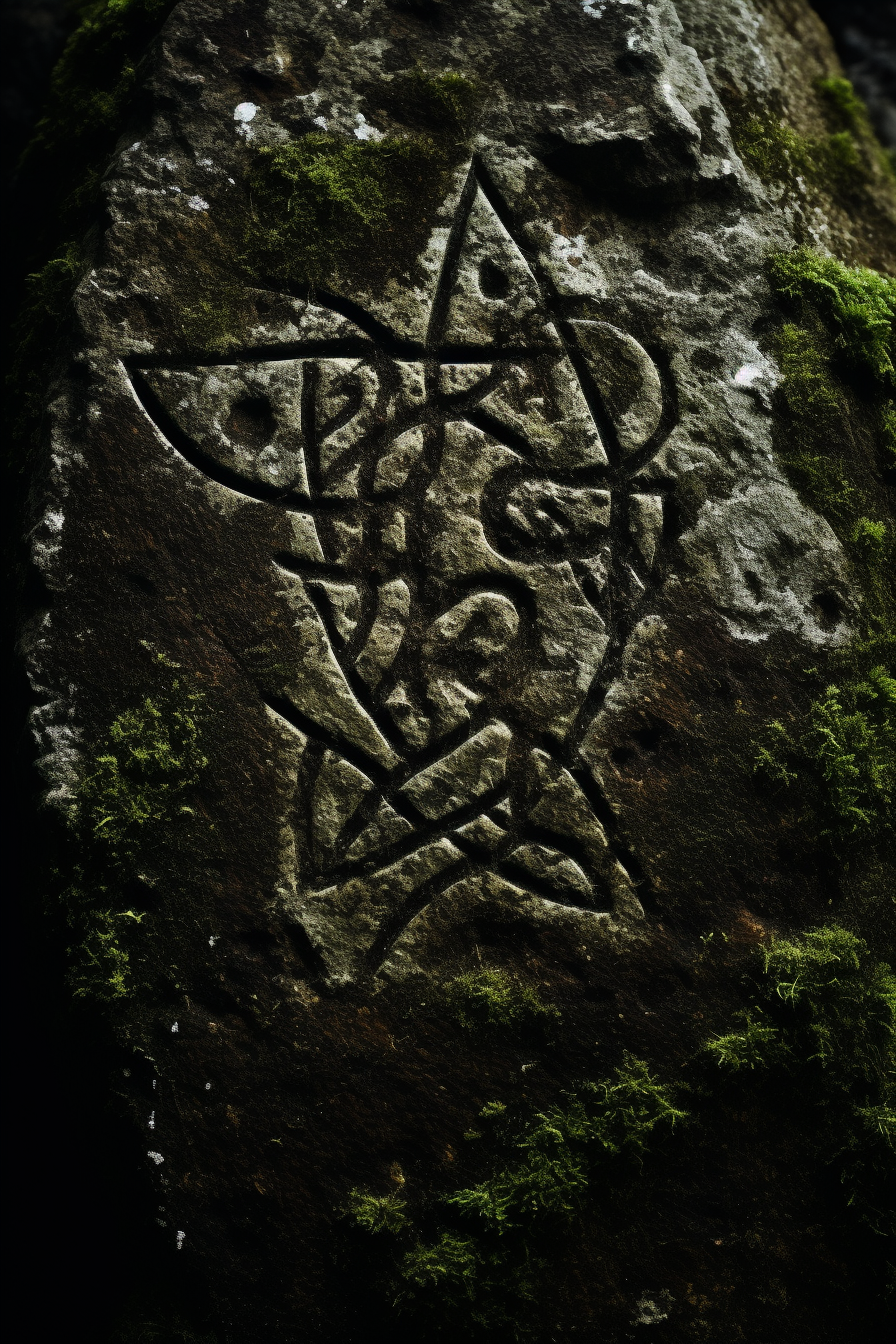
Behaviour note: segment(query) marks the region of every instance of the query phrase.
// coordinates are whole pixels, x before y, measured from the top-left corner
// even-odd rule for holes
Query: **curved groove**
[[[307,512],[312,502],[309,497],[262,482],[250,481],[235,470],[227,467],[205,452],[179,427],[144,379],[136,375],[131,379],[135,396],[145,412],[172,447],[194,468],[217,483],[237,493],[260,502],[277,504],[294,510]]]
[[[390,772],[378,762],[350,743],[332,733],[302,712],[287,698],[260,694],[263,703],[301,733],[316,740],[343,758],[373,780],[381,788],[385,788],[390,779]]]

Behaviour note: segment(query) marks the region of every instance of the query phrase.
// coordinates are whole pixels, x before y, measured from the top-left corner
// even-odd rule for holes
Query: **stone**
[[[37,604],[22,628],[47,829],[61,833],[69,938],[131,1072],[116,1084],[146,1138],[143,1183],[166,1208],[164,1236],[210,1293],[217,1344],[279,1343],[500,1336],[495,1316],[439,1295],[451,1276],[400,1269],[444,1228],[468,1251],[481,1288],[488,1223],[448,1197],[479,1182],[519,1116],[556,1116],[576,1086],[603,1086],[626,1061],[643,1059],[668,1087],[748,1006],[755,949],[834,916],[874,939],[863,904],[886,860],[870,851],[837,879],[798,810],[753,769],[772,721],[793,733],[813,700],[810,667],[838,677],[867,632],[871,585],[857,538],[810,490],[842,449],[861,464],[838,498],[861,502],[868,555],[893,513],[881,472],[884,395],[849,367],[836,333],[824,348],[841,434],[797,461],[784,324],[798,319],[770,283],[769,257],[804,246],[885,271],[896,265],[885,175],[859,131],[829,127],[818,81],[837,69],[826,36],[802,0],[339,0],[180,0],[132,72],[140,91],[101,169],[102,208],[83,237],[84,266],[46,385],[27,527]],[[842,1253],[823,1230],[811,1248],[794,1229],[827,1226],[813,1195],[768,1194],[768,1172],[789,1171],[794,1133],[756,1098],[726,1112],[740,1139],[713,1131],[699,1157],[606,1203],[615,1175],[592,1174],[571,1235],[559,1212],[516,1279],[499,1256],[487,1291],[534,1340],[624,1340],[634,1325],[665,1321],[669,1339],[772,1339],[785,1299],[758,1291],[780,1233],[793,1341],[808,1344],[828,1328],[812,1294]],[[546,1011],[526,1025],[465,1027],[456,997],[491,976]],[[852,135],[865,186],[809,178]],[[756,147],[772,118],[786,167],[762,177]],[[357,1201],[370,1197],[388,1223],[368,1239]],[[793,172],[795,135],[816,146]]]

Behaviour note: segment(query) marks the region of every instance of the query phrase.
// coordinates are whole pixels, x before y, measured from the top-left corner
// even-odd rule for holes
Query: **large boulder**
[[[271,0],[270,4],[182,0],[149,47],[101,185],[102,213],[79,245],[75,297],[46,404],[29,524],[34,562],[47,591],[24,630],[56,893],[77,1001],[101,1005],[119,1045],[113,1085],[131,1111],[169,1245],[209,1286],[219,1338],[239,1344],[394,1336],[621,1340],[652,1324],[656,1339],[836,1339],[857,1315],[841,1213],[787,1088],[755,1081],[771,1063],[703,1069],[708,1039],[738,1032],[759,999],[757,951],[822,924],[843,926],[859,961],[885,954],[892,752],[885,714],[892,500],[886,491],[888,272],[896,261],[892,180],[819,22],[802,1],[622,0]],[[837,794],[823,743],[836,739],[858,772]],[[870,766],[844,720],[884,742]]]

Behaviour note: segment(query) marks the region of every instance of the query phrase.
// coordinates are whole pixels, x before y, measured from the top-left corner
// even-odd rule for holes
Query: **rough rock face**
[[[145,94],[103,180],[106,213],[75,296],[77,324],[51,395],[32,531],[35,563],[52,598],[25,632],[42,768],[63,839],[78,993],[104,1001],[127,1059],[115,1081],[134,1112],[167,1235],[210,1286],[222,1340],[364,1339],[391,1320],[345,1213],[357,1189],[429,1206],[477,1168],[463,1137],[486,1102],[547,1107],[576,1079],[604,1077],[630,1051],[666,1079],[742,1006],[742,969],[761,939],[825,920],[836,881],[750,771],[762,725],[804,708],[803,669],[846,649],[860,625],[864,593],[839,537],[786,473],[776,450],[781,371],[771,334],[780,320],[766,259],[802,244],[886,271],[896,251],[882,178],[856,213],[841,198],[761,177],[738,150],[737,121],[768,107],[817,138],[825,133],[812,79],[837,72],[826,34],[804,4],[698,0],[458,0],[225,3],[185,0],[168,17],[139,74]],[[762,1217],[723,1162],[683,1219],[634,1245],[579,1238],[532,1313],[538,1338],[618,1339],[650,1323],[658,1339],[764,1338],[782,1298],[757,1298],[739,1267],[762,1240]],[[451,986],[484,970],[535,993],[561,1015],[546,1037],[466,1032],[449,1009]],[[822,1233],[785,1252],[810,1287],[826,1254]],[[821,1220],[786,1191],[770,1222]],[[786,1338],[821,1339],[815,1305]],[[705,962],[711,932],[729,940],[719,964]]]

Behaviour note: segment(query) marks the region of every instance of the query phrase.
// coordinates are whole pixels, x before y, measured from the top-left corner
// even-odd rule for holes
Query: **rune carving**
[[[294,544],[272,558],[272,579],[293,610],[306,654],[267,703],[300,744],[294,829],[296,901],[307,934],[328,973],[344,979],[381,966],[435,901],[444,908],[473,882],[587,912],[639,911],[632,879],[604,824],[608,811],[578,749],[631,631],[649,601],[665,532],[663,489],[641,477],[668,430],[661,377],[652,359],[634,338],[608,324],[566,314],[545,276],[537,276],[501,219],[500,203],[471,168],[453,227],[424,345],[412,347],[336,299],[328,311],[339,331],[285,357],[131,368],[135,392],[157,426],[193,468],[241,495],[277,506],[289,516]]]

